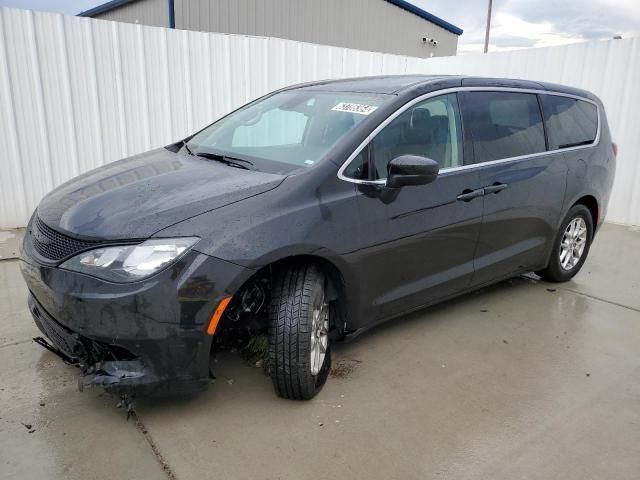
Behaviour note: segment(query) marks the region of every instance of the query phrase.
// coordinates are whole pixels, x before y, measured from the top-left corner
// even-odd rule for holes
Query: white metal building
[[[129,23],[168,27],[189,30],[273,37],[364,50],[426,58],[430,57],[455,55],[461,29],[427,12],[404,0],[113,0],[78,15]]]

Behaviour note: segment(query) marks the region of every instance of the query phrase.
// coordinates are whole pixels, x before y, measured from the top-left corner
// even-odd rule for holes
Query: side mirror
[[[399,188],[404,186],[417,185],[424,185],[432,182],[437,178],[440,168],[437,162],[429,158],[411,155],[402,155],[392,160],[388,166],[388,172],[386,186],[390,188]]]

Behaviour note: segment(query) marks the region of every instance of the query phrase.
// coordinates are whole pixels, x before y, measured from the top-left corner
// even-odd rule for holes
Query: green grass
[[[260,333],[251,337],[247,343],[242,349],[242,354],[246,361],[252,365],[255,365],[261,361],[262,365],[266,372],[268,372],[269,354],[269,336],[265,333]]]

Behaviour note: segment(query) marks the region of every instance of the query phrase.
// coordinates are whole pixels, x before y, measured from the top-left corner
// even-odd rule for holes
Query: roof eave
[[[454,34],[459,36],[463,33],[462,29],[430,13],[405,0],[385,0],[428,21]]]
[[[127,4],[137,0],[112,0],[107,2],[85,11],[80,12],[75,16],[84,17],[92,17],[109,11]]]

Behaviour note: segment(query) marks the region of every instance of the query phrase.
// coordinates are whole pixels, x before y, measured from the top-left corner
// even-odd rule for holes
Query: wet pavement
[[[15,258],[19,256],[19,246],[22,240],[24,233],[24,229],[16,229],[12,230],[0,230],[0,261],[12,258]]]
[[[190,400],[137,402],[138,424],[115,406],[116,400],[96,390],[77,392],[75,370],[29,341],[36,332],[25,304],[26,291],[15,261],[0,261],[0,479],[62,478],[71,479],[157,478],[294,479],[344,478],[357,479],[478,479],[639,479],[640,473],[640,279],[635,266],[640,262],[640,229],[605,224],[582,271],[574,281],[559,285],[521,277],[387,324],[351,342],[334,347],[334,374],[315,401],[293,402],[276,398],[262,370],[246,366],[238,354],[223,354],[214,365],[218,379],[208,392]]]

